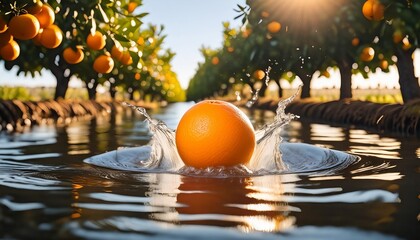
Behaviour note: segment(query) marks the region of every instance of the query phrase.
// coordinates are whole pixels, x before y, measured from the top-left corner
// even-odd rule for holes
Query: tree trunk
[[[265,95],[265,93],[267,89],[267,85],[264,80],[261,81],[263,81],[260,90],[259,88],[258,96],[260,97],[264,97]]]
[[[63,99],[65,98],[66,92],[67,92],[70,79],[70,75],[66,77],[64,73],[65,71],[63,70],[58,66],[54,64],[53,63],[50,67],[51,72],[52,72],[56,79],[56,85],[54,97],[54,100]]]
[[[96,100],[96,96],[98,83],[96,80],[90,88],[88,83],[87,85],[86,85],[88,93],[89,100]]]
[[[115,100],[116,94],[117,93],[116,88],[114,84],[111,84],[109,91],[110,92],[110,96],[112,100]]]
[[[312,97],[311,96],[310,91],[310,84],[312,79],[312,75],[307,74],[304,72],[297,72],[296,75],[300,78],[303,83],[303,85],[301,95],[301,99],[308,98]]]
[[[352,82],[352,64],[350,60],[344,57],[338,61],[337,62],[338,67],[340,72],[341,83],[340,92],[340,99],[351,98],[352,98],[352,90],[351,86]]]
[[[129,100],[133,101],[134,99],[134,90],[130,92],[129,93]]]
[[[414,50],[405,51],[401,49],[396,49],[396,53],[398,60],[396,64],[398,69],[400,89],[404,103],[410,102],[408,101],[420,98],[420,88],[418,79],[415,76],[414,69],[414,65],[412,55]]]
[[[278,86],[278,92],[279,98],[283,97],[283,89],[281,88],[280,81],[280,77],[276,78],[275,78],[276,80],[275,81]]]

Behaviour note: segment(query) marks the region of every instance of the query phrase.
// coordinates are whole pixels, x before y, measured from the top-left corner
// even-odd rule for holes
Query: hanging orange
[[[41,28],[45,28],[53,24],[55,20],[55,14],[53,10],[49,5],[45,4],[43,4],[40,11],[34,15],[38,20],[40,24]]]
[[[124,65],[131,65],[133,62],[132,58],[129,52],[127,50],[125,53],[124,51],[120,60],[120,62]]]
[[[67,47],[63,52],[63,57],[66,62],[70,64],[76,64],[81,62],[84,58],[84,53],[81,46],[77,46],[76,49],[75,49],[71,47]]]
[[[63,39],[63,35],[61,30],[58,26],[53,24],[47,27],[41,32],[40,41],[41,45],[45,47],[46,48],[53,49],[59,46],[61,43]]]
[[[35,0],[37,1],[33,1],[35,2],[27,8],[27,12],[31,14],[35,14],[39,13],[42,9],[43,3],[41,0]]]
[[[97,31],[92,35],[91,33],[90,33],[87,38],[86,42],[88,47],[93,50],[100,50],[104,48],[106,44],[105,38],[101,32]]]
[[[32,15],[30,14],[21,14],[23,15],[13,16],[9,22],[9,30],[13,37],[20,40],[28,40],[34,38],[38,33],[40,29],[40,25],[38,19]]]
[[[9,31],[5,31],[4,33],[0,33],[0,47],[5,45],[11,41],[13,40],[13,36],[11,35]]]
[[[135,2],[129,2],[127,8],[128,12],[130,13],[135,12],[133,11],[137,8],[138,4]]]
[[[368,62],[373,60],[375,53],[374,49],[371,47],[366,47],[364,48],[363,48],[361,53],[360,55],[360,59],[363,61]]]
[[[119,45],[114,45],[111,50],[111,57],[119,61],[121,61],[121,60],[123,56],[123,50],[121,46]]]
[[[20,54],[20,48],[17,42],[13,40],[8,43],[0,48],[0,55],[4,60],[8,61],[12,61],[16,59]]]
[[[114,66],[114,62],[112,58],[110,56],[104,55],[100,55],[95,59],[93,64],[93,68],[96,72],[104,74],[106,73],[110,73],[112,70]]]
[[[355,37],[351,40],[353,41],[351,42],[353,46],[358,46],[360,42],[359,38]]]
[[[259,70],[254,71],[253,76],[255,79],[260,80],[261,80],[265,77],[266,73],[262,70],[258,69]]]
[[[267,26],[267,30],[271,33],[276,33],[280,31],[281,29],[281,25],[280,23],[276,21],[274,21],[270,22]]]
[[[369,20],[379,21],[383,19],[384,18],[384,14],[385,8],[383,4],[378,0],[367,0],[364,4],[362,8],[362,12],[365,17]]]
[[[6,22],[5,21],[1,15],[0,17],[0,33],[4,33],[8,28],[8,26]]]

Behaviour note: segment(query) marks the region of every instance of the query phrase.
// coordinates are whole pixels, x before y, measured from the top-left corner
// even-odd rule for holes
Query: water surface
[[[128,108],[124,113],[56,126],[52,125],[36,126],[23,133],[8,134],[0,133],[0,238],[69,238],[92,239],[138,239],[142,237],[169,239],[201,238],[206,239],[358,239],[419,239],[420,202],[418,185],[420,169],[420,141],[415,138],[380,134],[358,129],[349,129],[300,121],[292,121],[282,132],[283,141],[294,143],[302,142],[347,152],[360,156],[362,160],[335,173],[285,174],[228,178],[195,177],[177,174],[129,172],[98,167],[82,162],[86,158],[122,147],[135,147],[147,144],[151,137],[146,124],[141,117]],[[174,130],[183,113],[190,107],[192,103],[178,103],[151,113],[153,117],[163,121]],[[274,117],[274,113],[256,110],[247,111],[257,129]]]

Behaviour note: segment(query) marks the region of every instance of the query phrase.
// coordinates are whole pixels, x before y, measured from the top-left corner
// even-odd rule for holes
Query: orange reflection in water
[[[150,192],[146,193],[150,198],[150,205],[155,206],[169,205],[173,206],[165,212],[158,213],[154,213],[150,216],[156,220],[186,224],[199,225],[212,225],[233,227],[237,227],[246,232],[257,231],[273,232],[288,229],[293,227],[295,223],[295,217],[289,215],[292,212],[300,212],[299,208],[289,206],[287,202],[283,201],[283,195],[287,192],[291,192],[295,185],[290,181],[296,181],[293,177],[279,176],[266,176],[246,178],[202,178],[181,176],[172,174],[159,174],[152,177],[157,179],[151,179]]]

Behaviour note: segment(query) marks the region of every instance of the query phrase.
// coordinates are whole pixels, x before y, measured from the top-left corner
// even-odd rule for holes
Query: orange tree
[[[52,0],[46,1],[35,0],[7,1],[2,0],[0,14],[0,29],[3,22],[6,27],[5,31],[0,30],[0,40],[1,50],[1,59],[5,61],[5,67],[10,70],[13,66],[18,66],[18,74],[22,73],[34,75],[44,69],[50,70],[56,78],[57,82],[55,98],[64,98],[67,90],[70,78],[74,76],[84,81],[91,99],[96,97],[96,88],[99,84],[110,83],[112,77],[116,75],[124,79],[129,76],[142,71],[142,52],[139,47],[140,43],[136,41],[141,34],[142,19],[147,13],[136,14],[135,6],[141,6],[141,0],[129,0],[117,1],[107,0],[85,1],[80,2],[75,0],[63,1]],[[19,17],[34,15],[40,24],[36,35],[32,37],[19,37],[12,31],[13,21]],[[26,53],[10,57],[6,53],[12,52],[14,43],[18,44],[21,51]],[[32,30],[31,25],[20,22],[18,26],[26,31]],[[121,57],[113,50],[116,45],[121,52]],[[12,40],[8,40],[7,35],[12,35]]]
[[[126,78],[116,82],[116,85],[120,87],[130,94],[130,98],[133,99],[135,91],[139,93],[141,99],[143,100],[147,97],[152,100],[157,100],[162,99],[172,102],[185,100],[185,94],[180,85],[177,79],[177,75],[173,72],[171,64],[170,64],[175,54],[168,49],[163,49],[162,45],[165,38],[162,34],[163,30],[163,25],[159,28],[150,24],[147,29],[141,31],[140,35],[137,41],[139,49],[142,53],[141,61],[138,72],[132,73],[132,77]],[[119,75],[117,71],[115,75]]]
[[[352,74],[358,72],[367,78],[369,72],[375,72],[379,67],[384,71],[388,71],[388,66],[395,63],[395,54],[398,59],[397,64],[400,74],[400,84],[404,101],[418,97],[418,82],[414,75],[412,53],[418,46],[419,25],[416,16],[419,16],[419,4],[411,1],[371,0],[352,1],[348,0],[328,1],[323,0],[295,1],[254,0],[247,1],[248,7],[239,7],[244,16],[243,21],[251,32],[246,39],[238,34],[230,36],[224,43],[224,47],[216,53],[222,65],[226,62],[229,66],[217,66],[217,71],[209,64],[200,65],[199,74],[194,79],[192,86],[201,86],[200,79],[206,76],[207,80],[220,81],[219,77],[212,77],[210,72],[215,72],[220,76],[219,70],[228,68],[228,75],[223,78],[224,84],[228,84],[227,80],[229,76],[241,74],[238,78],[252,86],[254,80],[252,76],[255,69],[264,69],[271,66],[270,78],[276,79],[284,73],[289,71],[300,77],[305,84],[302,93],[302,97],[309,97],[310,81],[315,71],[323,71],[330,66],[337,66],[341,75],[340,98],[352,98],[352,91],[351,84]],[[231,49],[234,57],[229,59],[226,49]],[[208,93],[212,88],[202,88]]]
[[[246,16],[253,29],[258,28],[265,29],[267,40],[276,45],[264,51],[263,56],[268,60],[267,56],[277,52],[275,59],[281,64],[282,69],[291,71],[301,78],[304,84],[301,97],[309,97],[310,83],[313,75],[317,70],[322,72],[329,66],[337,66],[341,75],[341,81],[340,98],[347,98],[352,97],[351,84],[352,73],[359,67],[353,64],[359,60],[359,53],[363,46],[352,40],[356,38],[365,43],[371,43],[376,35],[370,29],[365,27],[370,22],[362,16],[362,1],[339,0],[335,1],[316,1],[312,0],[308,1],[299,0],[295,1],[269,1],[256,0],[247,2],[251,10]]]
[[[389,56],[395,56],[397,60],[396,65],[398,69],[399,77],[399,81],[402,97],[404,102],[420,98],[420,89],[418,79],[415,75],[414,69],[413,54],[415,50],[419,48],[420,34],[420,25],[419,21],[420,11],[420,1],[404,0],[381,0],[381,3],[385,6],[384,15],[384,20],[379,22],[372,22],[378,37],[377,43],[375,44],[382,55],[377,54],[380,61],[380,67],[382,68],[386,67],[389,63],[393,63],[392,59],[390,60]]]

